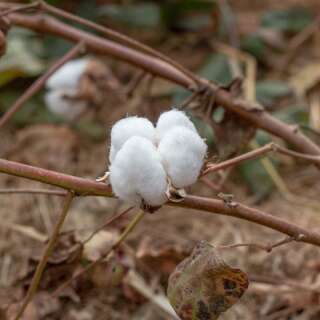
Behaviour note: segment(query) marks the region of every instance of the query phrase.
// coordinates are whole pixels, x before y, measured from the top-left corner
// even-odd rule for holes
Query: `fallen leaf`
[[[243,271],[231,267],[225,263],[218,253],[216,248],[202,240],[194,249],[189,257],[182,261],[171,275],[169,279],[167,294],[171,305],[182,320],[216,320],[224,312],[233,306],[241,297],[247,289],[249,283],[247,275]]]

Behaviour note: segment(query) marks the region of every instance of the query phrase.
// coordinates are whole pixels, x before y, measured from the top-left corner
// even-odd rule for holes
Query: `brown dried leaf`
[[[167,294],[170,302],[176,312],[182,320],[216,320],[224,312],[237,302],[246,290],[249,284],[247,275],[239,269],[232,268],[225,263],[220,256],[215,248],[205,241],[201,241],[194,249],[191,255],[180,263],[170,277],[169,281]]]

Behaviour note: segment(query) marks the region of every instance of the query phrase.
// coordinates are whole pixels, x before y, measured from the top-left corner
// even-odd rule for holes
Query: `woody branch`
[[[92,34],[72,27],[54,18],[47,15],[41,14],[28,15],[19,13],[8,14],[8,18],[12,24],[31,29],[37,32],[54,35],[58,36],[76,43],[83,42],[88,50],[100,54],[110,55],[118,59],[129,63],[154,75],[168,80],[184,87],[193,92],[205,88],[210,91],[215,95],[217,103],[227,109],[235,113],[253,125],[281,138],[302,152],[312,155],[320,155],[320,148],[295,127],[286,124],[276,119],[263,110],[255,111],[255,105],[245,99],[233,97],[230,92],[221,88],[217,85],[197,76],[191,77],[179,68],[156,56],[140,51],[136,49]]]
[[[238,202],[234,202],[230,205],[221,200],[190,195],[186,195],[181,202],[177,203],[168,201],[167,205],[199,210],[216,214],[220,214],[234,217],[252,222],[275,230],[288,235],[300,241],[320,246],[320,233],[305,229],[292,223],[287,222],[279,217],[273,216],[257,209],[249,207]],[[82,178],[43,169],[11,161],[0,159],[0,172],[41,182],[68,190],[73,192],[79,196],[98,196],[113,197],[111,187],[106,184],[97,182]]]

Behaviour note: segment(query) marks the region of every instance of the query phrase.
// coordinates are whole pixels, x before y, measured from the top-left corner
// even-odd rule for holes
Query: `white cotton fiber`
[[[64,89],[68,88],[71,89],[75,89],[79,82],[81,77],[86,70],[86,69],[91,58],[87,58],[76,59],[68,62],[55,72],[48,80],[46,84],[47,88],[52,90],[59,89]]]
[[[75,93],[75,91],[71,89],[60,89],[58,90],[48,91],[45,95],[44,99],[47,107],[51,112],[69,120],[73,120],[74,119],[83,112],[86,107],[86,103],[83,101],[75,100],[68,98],[68,96],[72,97]]]
[[[156,138],[155,133],[155,129],[153,125],[149,120],[145,118],[135,117],[127,117],[116,122],[111,131],[111,146],[109,156],[110,163],[112,163],[117,153],[128,139],[134,136],[144,137],[153,143],[155,143]]]
[[[159,153],[151,141],[143,137],[135,136],[128,139],[123,145],[115,157],[110,167],[110,174],[109,179],[114,193],[121,199],[129,203],[136,205],[140,205],[143,199],[145,203],[151,206],[159,206],[166,202],[167,178],[166,173],[162,165]]]
[[[207,145],[197,133],[186,128],[187,127],[179,126],[181,127],[176,127],[168,131],[161,140],[158,147],[158,151],[161,157],[164,167],[174,186],[178,188],[184,188],[196,182],[201,170],[207,150]]]
[[[162,113],[159,118],[156,127],[156,132],[158,141],[160,141],[167,132],[171,129],[177,126],[179,126],[187,128],[191,130],[192,131],[197,132],[197,131],[194,125],[184,112],[174,109],[167,112]]]

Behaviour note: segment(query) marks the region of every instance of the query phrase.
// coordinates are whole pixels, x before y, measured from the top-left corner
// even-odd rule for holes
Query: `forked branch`
[[[127,62],[154,75],[168,80],[184,87],[192,91],[196,91],[205,88],[213,93],[216,99],[216,103],[237,114],[253,125],[266,131],[283,139],[288,143],[294,145],[299,151],[313,155],[320,155],[320,148],[297,129],[276,119],[263,110],[257,111],[256,105],[246,100],[234,97],[229,91],[221,88],[217,85],[197,76],[191,77],[179,68],[158,57],[101,37],[92,34],[88,32],[77,29],[49,16],[41,14],[32,15],[28,15],[17,13],[7,15],[12,24],[31,29],[37,32],[54,35],[77,43],[83,40],[88,50],[99,54],[110,55],[117,59]]]

